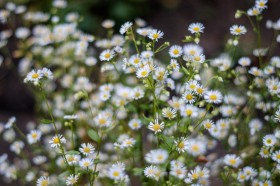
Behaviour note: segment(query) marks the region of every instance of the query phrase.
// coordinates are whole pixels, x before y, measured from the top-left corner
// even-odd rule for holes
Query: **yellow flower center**
[[[90,153],[90,148],[86,147],[84,149],[85,154],[86,153]]]
[[[161,126],[157,123],[153,125],[154,132],[155,131],[156,131],[160,130]]]
[[[190,55],[195,55],[196,51],[195,53],[195,50],[191,50],[189,51]]]
[[[41,186],[47,186],[49,182],[47,181],[49,180],[44,180],[41,182]]]
[[[183,149],[185,146],[183,141],[182,141],[178,144],[178,148]]]
[[[196,61],[200,61],[201,59],[201,57],[199,56],[195,56],[194,59]]]
[[[179,50],[177,49],[176,48],[173,52],[174,56],[175,55],[179,54]]]
[[[278,159],[280,159],[280,154],[277,154],[276,157]]]
[[[192,115],[193,111],[189,109],[188,108],[185,112],[188,116]]]
[[[147,71],[142,71],[141,74],[141,76],[146,76],[147,75]]]
[[[157,159],[159,160],[163,160],[163,156],[162,155],[158,155]]]
[[[197,92],[198,94],[202,94],[204,92],[202,88],[197,88]]]
[[[193,173],[192,175],[192,179],[198,179],[199,178],[199,174],[197,173]]]
[[[109,53],[107,53],[103,56],[108,59],[109,58],[111,57],[111,54]]]
[[[91,164],[88,162],[84,162],[84,166],[87,167]]]
[[[138,127],[138,123],[136,122],[134,122],[133,125],[134,127]]]
[[[196,27],[193,28],[194,31],[197,32],[201,29],[200,28],[196,26]]]
[[[195,152],[199,151],[199,146],[195,144],[192,146],[192,150]]]
[[[213,94],[208,97],[212,100],[216,100],[217,98],[218,97],[214,94]]]
[[[137,58],[134,60],[135,65],[136,64],[138,64],[140,60]]]
[[[66,159],[70,162],[74,161],[74,157],[72,156],[70,156]]]
[[[38,73],[34,73],[32,76],[33,79],[37,79],[39,76],[39,74]]]
[[[119,172],[115,171],[114,173],[113,171],[113,176],[116,177],[118,177],[120,175]]]
[[[99,122],[102,126],[103,125],[106,123],[106,119],[102,118],[99,120]]]
[[[31,134],[32,138],[37,138],[38,137],[37,133],[33,133]]]
[[[235,165],[236,164],[236,160],[234,159],[230,159],[229,162],[231,165]]]
[[[187,94],[186,97],[187,100],[192,100],[193,96],[191,94]]]
[[[59,138],[57,137],[56,136],[53,140],[54,143],[57,144],[59,143]]]
[[[154,35],[153,33],[153,38],[156,39],[159,37],[159,34],[155,33]]]
[[[241,31],[241,29],[240,28],[236,28],[235,32],[236,31],[238,33],[242,32]]]
[[[205,124],[205,128],[208,129],[210,129],[212,126],[213,125],[209,122]]]
[[[195,90],[196,86],[192,84],[192,86],[191,84],[189,88],[193,90],[194,88]]]

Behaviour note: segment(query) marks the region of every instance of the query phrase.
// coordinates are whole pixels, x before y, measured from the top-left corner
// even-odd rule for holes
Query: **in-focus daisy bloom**
[[[239,65],[244,66],[250,66],[251,62],[251,59],[248,57],[243,57],[238,60]]]
[[[150,68],[147,66],[140,68],[136,71],[136,74],[137,78],[144,78],[148,76],[150,72]]]
[[[182,99],[187,103],[191,103],[190,104],[194,103],[196,99],[193,92],[189,91],[187,91],[182,95]]]
[[[102,51],[99,57],[101,61],[109,61],[115,56],[115,52],[113,50],[107,49],[108,50],[104,50],[103,53]]]
[[[270,153],[271,153],[269,148],[267,147],[262,147],[260,151],[260,153],[259,153],[262,158],[266,158],[270,157]]]
[[[33,70],[27,74],[26,80],[32,82],[38,82],[42,77],[43,79],[43,73],[42,75],[41,70],[36,70],[38,71],[35,70]]]
[[[56,148],[60,146],[60,144],[66,143],[66,139],[60,134],[57,134],[59,135],[55,135],[51,140],[49,140],[50,145],[51,143],[51,147]]]
[[[173,45],[175,46],[171,46],[169,50],[169,53],[170,57],[175,58],[177,58],[181,56],[183,52],[182,47],[178,45]]]
[[[174,119],[172,118],[176,117],[176,110],[171,108],[166,108],[162,109],[163,118],[164,117],[170,119]]]
[[[266,135],[263,139],[263,143],[265,146],[270,147],[274,146],[276,142],[276,137],[272,134],[268,134],[270,135]]]
[[[82,168],[86,169],[91,168],[89,167],[93,165],[93,160],[90,158],[83,158],[85,159],[81,159],[79,162],[79,166]]]
[[[193,23],[189,25],[188,29],[192,34],[197,33],[203,33],[204,28],[205,28],[202,23]]]
[[[212,103],[218,104],[222,102],[223,97],[221,93],[222,92],[220,92],[216,90],[209,90],[211,91],[207,91],[204,95],[204,99],[207,101],[205,102]]]
[[[92,144],[88,143],[83,143],[79,149],[80,152],[86,156],[90,155],[88,154],[93,154],[95,149]]]
[[[230,27],[230,32],[232,35],[236,35],[236,36],[245,34],[247,31],[245,27],[241,25],[232,25],[234,26]]]
[[[39,130],[32,130],[27,136],[27,140],[29,144],[31,144],[35,143],[40,140],[41,136],[41,131]]]
[[[78,175],[71,174],[71,175],[66,178],[66,185],[73,185],[77,183],[78,181]]]
[[[131,22],[127,22],[123,24],[120,29],[120,33],[123,35],[124,34],[128,31],[129,27],[130,29],[133,24]]]
[[[49,184],[49,177],[43,176],[41,176],[36,182],[36,186],[48,186]]]
[[[162,131],[164,127],[164,122],[159,123],[158,118],[157,119],[156,117],[155,122],[150,122],[148,126],[149,129],[155,132],[156,135],[157,133]]]
[[[162,38],[164,34],[162,31],[156,29],[152,29],[148,35],[148,37],[152,40],[158,41],[158,39]]]
[[[189,148],[189,142],[186,138],[182,137],[181,138],[175,141],[176,149],[179,153],[184,152]]]
[[[239,157],[234,154],[227,154],[224,158],[224,163],[229,166],[236,168],[242,163],[242,160],[239,158],[241,157]]]

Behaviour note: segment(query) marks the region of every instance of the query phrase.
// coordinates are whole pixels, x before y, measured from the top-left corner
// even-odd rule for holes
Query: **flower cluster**
[[[20,130],[22,124],[13,116],[6,123],[0,123],[0,134],[3,141],[10,144],[10,151],[16,155],[14,159],[7,153],[0,155],[0,176],[7,181],[17,180],[24,185],[28,184],[40,186],[56,185],[131,185],[137,182],[146,185],[158,184],[203,186],[211,184],[211,180],[218,177],[227,185],[279,185],[280,161],[280,129],[278,125],[280,118],[280,56],[274,56],[274,47],[279,41],[280,20],[275,22],[267,21],[266,27],[274,30],[275,34],[270,48],[263,48],[261,33],[259,25],[263,18],[262,14],[268,7],[267,0],[256,0],[254,6],[247,11],[237,10],[236,18],[246,15],[256,35],[256,43],[252,43],[252,51],[242,50],[242,44],[251,27],[234,24],[229,29],[230,37],[223,52],[214,58],[208,57],[200,43],[201,35],[207,31],[202,23],[191,23],[185,30],[192,35],[186,35],[182,44],[172,44],[164,41],[164,32],[151,27],[143,20],[139,18],[132,22],[126,22],[114,33],[115,20],[104,20],[101,25],[108,37],[94,36],[81,31],[78,26],[80,19],[77,13],[68,13],[64,18],[58,13],[68,5],[66,0],[53,0],[53,13],[33,12],[23,5],[8,3],[0,12],[1,23],[9,25],[11,15],[28,23],[29,27],[10,28],[0,32],[0,48],[9,47],[9,38],[14,35],[17,39],[19,48],[10,56],[0,56],[0,64],[5,65],[12,57],[19,58],[18,72],[25,81],[39,86],[33,87],[37,108],[37,122],[31,121],[25,124],[26,130]]]

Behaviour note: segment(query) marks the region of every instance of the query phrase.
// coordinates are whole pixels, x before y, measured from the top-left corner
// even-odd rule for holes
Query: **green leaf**
[[[98,143],[100,142],[100,138],[97,132],[92,129],[91,128],[88,132],[88,136],[94,141]]]
[[[71,150],[73,151],[67,151],[66,154],[73,155],[79,155],[80,153],[81,152],[77,151]]]
[[[47,119],[44,119],[40,120],[40,123],[45,124],[52,124],[54,122],[51,120]]]

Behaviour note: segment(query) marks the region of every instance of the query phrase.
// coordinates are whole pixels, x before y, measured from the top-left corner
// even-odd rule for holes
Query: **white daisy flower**
[[[164,122],[159,123],[158,118],[157,119],[156,117],[155,122],[150,122],[148,126],[148,127],[150,130],[155,132],[155,134],[159,133],[160,131],[161,133],[164,128]]]
[[[252,7],[254,8],[250,8],[247,12],[248,15],[251,16],[257,16],[261,14],[262,11],[263,10],[257,7]]]
[[[133,23],[129,22],[127,22],[123,24],[120,29],[120,33],[123,35],[124,34],[128,31],[128,29],[132,27]]]
[[[172,119],[176,117],[176,110],[175,110],[171,108],[164,108],[163,110],[162,108],[162,113],[163,117],[170,119]]]
[[[269,0],[256,0],[255,2],[255,6],[260,9],[266,9],[267,7],[267,5],[266,5],[268,1]]]
[[[251,59],[248,57],[243,57],[239,59],[238,62],[240,65],[244,67],[245,66],[250,66],[251,62]]]
[[[213,121],[209,119],[205,120],[202,122],[202,126],[203,125],[205,129],[209,130],[213,128],[214,126],[215,128],[215,125]]]
[[[64,135],[59,134],[57,135],[55,135],[50,141],[49,139],[49,143],[50,143],[52,148],[57,148],[61,145],[60,144],[66,143],[66,139],[62,136]]]
[[[101,61],[109,61],[115,56],[115,52],[112,50],[109,49],[102,51],[99,57]]]
[[[175,71],[179,71],[180,67],[178,62],[176,61],[178,60],[172,59],[171,59],[170,63],[170,67]]]
[[[165,163],[168,157],[168,152],[164,149],[154,149],[156,150],[152,150],[145,155],[145,159],[148,163],[155,164],[160,164]]]
[[[189,91],[187,91],[182,95],[182,99],[187,103],[192,104],[194,103],[196,99],[193,92]]]
[[[178,45],[174,45],[170,47],[169,52],[170,57],[175,58],[177,58],[181,56],[183,52],[182,47]]]
[[[224,158],[224,163],[229,166],[236,168],[242,163],[242,162],[241,158],[237,156],[234,154],[227,154]]]
[[[211,91],[207,91],[204,95],[204,99],[207,101],[205,102],[212,103],[218,104],[222,102],[223,97],[221,93],[222,92],[220,92],[216,90],[209,90]]]
[[[128,126],[133,130],[137,130],[141,128],[142,124],[140,120],[138,119],[133,119],[129,121]]]
[[[234,25],[230,27],[230,33],[233,35],[243,35],[247,32],[246,28],[242,25]]]
[[[32,82],[38,82],[42,77],[43,79],[43,73],[42,75],[41,70],[36,70],[38,71],[35,70],[33,70],[27,74],[26,80]]]
[[[202,23],[193,23],[189,25],[188,29],[192,34],[197,33],[203,33],[204,28],[205,28]]]
[[[30,132],[27,136],[27,140],[29,144],[31,144],[35,143],[40,140],[42,134],[40,130],[34,130],[30,131]]]
[[[85,159],[81,159],[79,162],[79,166],[84,169],[86,169],[90,168],[93,164],[93,160],[90,158],[83,158]]]
[[[125,171],[125,167],[124,163],[122,163],[118,162],[118,163],[112,165],[108,170],[107,174],[110,179],[116,180],[120,180],[124,179],[126,175],[124,171]]]
[[[43,176],[41,176],[36,182],[36,186],[48,186],[50,181],[49,182],[49,177]]]
[[[272,156],[272,160],[276,161],[279,165],[280,161],[280,150],[276,151],[272,154],[271,158]]]
[[[144,175],[147,177],[155,180],[158,181],[163,174],[162,170],[160,170],[160,168],[156,166],[152,165],[149,166],[144,169]]]
[[[66,185],[73,185],[77,183],[78,181],[78,177],[79,179],[78,175],[70,174],[72,175],[69,175],[66,179]]]
[[[44,67],[41,71],[41,72],[43,75],[45,77],[49,79],[53,79],[53,73],[49,70],[51,69],[45,68]]]
[[[188,150],[189,146],[189,142],[186,138],[182,137],[180,138],[179,139],[175,141],[176,149],[179,153],[184,152],[187,150]]]
[[[136,74],[137,78],[144,78],[148,76],[150,72],[150,68],[148,66],[144,66],[144,67],[137,69]]]
[[[152,40],[158,41],[158,39],[162,38],[164,34],[162,31],[156,29],[152,29],[148,35],[148,37]]]
[[[81,156],[79,155],[73,155],[67,154],[66,157],[66,159],[69,165],[77,165],[79,162],[81,158]]]
[[[93,145],[89,143],[83,143],[79,149],[80,152],[86,156],[91,155],[89,154],[93,154],[95,149]]]
[[[263,144],[267,147],[271,147],[275,145],[276,141],[276,138],[273,134],[269,134],[269,135],[264,136],[263,140]]]
[[[203,54],[198,54],[200,55],[195,55],[191,57],[192,61],[195,62],[200,63],[204,63],[205,61],[205,55]]]

